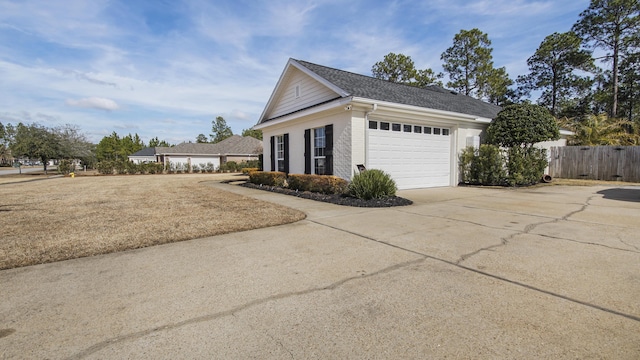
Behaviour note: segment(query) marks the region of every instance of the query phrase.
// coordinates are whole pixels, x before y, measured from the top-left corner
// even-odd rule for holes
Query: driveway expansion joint
[[[95,344],[81,352],[69,357],[68,359],[82,359],[88,356],[96,353],[116,343],[140,339],[157,332],[178,329],[189,325],[211,321],[230,316],[237,317],[237,313],[251,308],[271,302],[293,297],[302,296],[318,292],[334,290],[349,282],[371,277],[387,273],[423,262],[426,258],[418,258],[420,259],[398,263],[368,274],[360,274],[340,280],[323,287],[313,288],[304,290],[272,295],[265,298],[254,300],[234,308],[216,313],[196,317],[171,324],[167,324],[149,329],[140,331],[111,338]]]
[[[434,260],[443,263],[468,271],[497,280],[547,295],[552,297],[561,299],[598,310],[625,318],[633,321],[640,322],[640,316],[629,314],[585,301],[574,298],[530,285],[516,280],[512,280],[505,277],[489,273],[478,269],[465,266],[456,262],[423,253],[396,245],[367,236],[333,226],[308,219],[304,221],[309,221],[319,225],[360,237],[387,246],[402,250],[414,254],[424,257],[415,262],[421,262],[427,259]],[[506,242],[516,236],[524,234],[523,231],[512,235],[506,238]],[[536,224],[540,225],[557,221],[559,219],[554,219],[553,221],[543,222]],[[494,245],[494,247],[504,246],[505,238],[500,245]]]

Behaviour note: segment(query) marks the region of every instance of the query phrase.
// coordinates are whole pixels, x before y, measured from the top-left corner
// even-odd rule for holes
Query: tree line
[[[46,127],[37,123],[27,124],[20,123],[16,125],[0,123],[0,166],[10,166],[21,159],[33,161],[37,159],[44,167],[46,172],[49,160],[69,160],[76,159],[81,161],[83,165],[93,168],[97,162],[106,161],[128,161],[128,156],[147,147],[170,147],[174,145],[157,137],[151,138],[147,145],[137,133],[121,136],[114,131],[109,135],[103,137],[96,145],[90,142],[77,126],[67,124],[59,127]],[[212,123],[212,133],[209,140],[204,134],[199,134],[196,138],[196,143],[217,143],[233,135],[232,131],[222,116],[218,116]],[[251,136],[261,140],[262,132],[258,130],[244,129],[241,136]]]
[[[569,32],[549,34],[540,44],[534,53],[527,59],[528,73],[511,79],[505,67],[494,67],[491,42],[487,34],[478,29],[462,30],[454,36],[452,45],[441,54],[442,67],[448,78],[447,87],[460,93],[502,106],[518,103],[528,102],[534,93],[539,97],[535,101],[546,108],[567,128],[589,133],[603,133],[614,134],[613,142],[631,142],[637,144],[640,136],[640,107],[637,103],[640,96],[640,51],[640,4],[638,0],[592,0],[588,8],[579,14],[579,18]],[[444,73],[436,73],[431,69],[417,70],[411,57],[403,54],[388,53],[381,62],[374,63],[371,70],[374,77],[394,82],[421,87],[433,85],[443,86]],[[604,55],[594,59],[595,49],[601,50]],[[608,140],[590,139],[591,142],[602,143]],[[596,65],[597,60],[606,66],[602,68]]]

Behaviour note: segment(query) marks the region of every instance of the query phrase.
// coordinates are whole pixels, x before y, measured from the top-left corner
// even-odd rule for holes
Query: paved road
[[[13,168],[0,168],[0,176],[4,175],[15,174],[19,174],[21,170],[22,174],[33,172],[41,171],[44,169],[41,167],[22,167],[21,169]],[[55,170],[55,167],[52,169]]]
[[[183,242],[120,253],[10,270],[0,272],[0,358],[67,358],[71,359],[132,358],[304,359],[497,358],[640,359],[640,187],[543,187],[535,189],[500,189],[452,188],[404,191],[400,194],[415,201],[413,206],[387,209],[365,209],[342,207],[222,184],[212,186],[301,209],[308,214],[307,219],[293,224]]]

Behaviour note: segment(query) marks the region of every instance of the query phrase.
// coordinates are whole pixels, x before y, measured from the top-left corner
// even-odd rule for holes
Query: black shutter
[[[312,157],[311,136],[311,131],[310,129],[306,129],[304,134],[305,146],[304,160],[305,162],[305,174],[311,174],[311,161]]]
[[[286,133],[283,138],[284,144],[284,172],[288,174],[289,172],[289,135],[290,134]]]
[[[270,156],[271,168],[270,166],[271,171],[277,171],[275,163],[276,165],[275,142],[275,136],[271,136],[270,141],[271,152]]]
[[[333,125],[325,125],[325,142],[326,140],[325,149],[325,175],[333,175]]]

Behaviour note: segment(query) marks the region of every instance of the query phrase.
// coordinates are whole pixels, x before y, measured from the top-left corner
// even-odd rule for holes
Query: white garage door
[[[451,142],[450,129],[436,126],[426,126],[378,121],[370,121],[368,132],[368,145],[367,168],[372,169],[380,169],[390,174],[395,181],[399,189],[423,188],[427,187],[450,186],[450,168]]]

